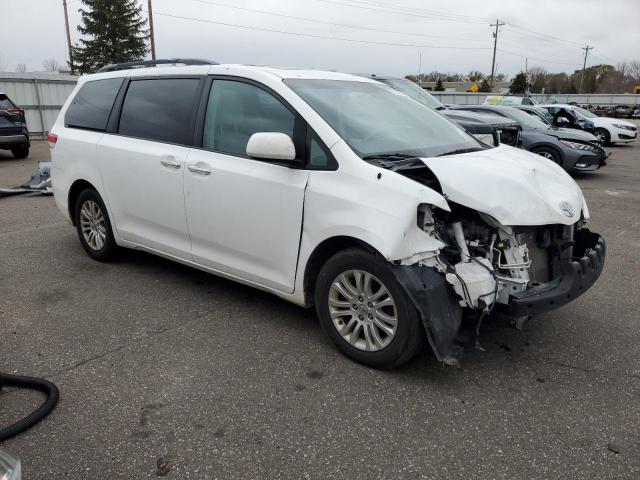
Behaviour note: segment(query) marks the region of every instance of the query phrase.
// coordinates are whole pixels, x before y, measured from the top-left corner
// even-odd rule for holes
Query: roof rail
[[[171,58],[167,59],[145,60],[110,64],[103,67],[96,72],[99,73],[146,67],[161,65],[174,65],[178,64],[187,65],[218,65],[219,63],[214,61],[201,59],[185,58]]]

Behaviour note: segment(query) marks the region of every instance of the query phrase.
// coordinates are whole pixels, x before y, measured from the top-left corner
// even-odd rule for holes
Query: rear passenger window
[[[246,157],[246,146],[251,135],[258,132],[278,132],[287,134],[293,139],[295,115],[276,98],[260,88],[243,82],[220,80],[214,80],[207,106],[203,136],[203,148],[223,153]]]
[[[112,78],[114,79],[98,80],[87,82],[80,88],[66,112],[64,122],[66,126],[82,128],[101,131],[105,130],[114,101],[121,86],[124,80],[123,78]]]
[[[119,125],[119,133],[128,136],[157,141],[186,145],[191,143],[191,124],[194,102],[199,83],[199,79],[168,79],[132,80],[129,85],[122,107]]]

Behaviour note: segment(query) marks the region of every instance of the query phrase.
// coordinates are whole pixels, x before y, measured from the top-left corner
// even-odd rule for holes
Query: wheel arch
[[[543,148],[549,149],[554,151],[559,157],[562,163],[562,168],[566,162],[566,158],[564,154],[557,146],[550,143],[542,142],[541,143],[537,143],[531,146],[529,149],[532,153],[536,153],[536,150]]]
[[[329,237],[316,246],[310,255],[305,267],[303,279],[303,288],[306,305],[312,305],[317,277],[322,267],[332,256],[341,251],[353,247],[360,247],[371,253],[382,256],[378,250],[368,243],[355,237],[344,235]]]
[[[68,209],[69,216],[73,225],[76,226],[75,215],[75,207],[77,199],[81,192],[87,189],[91,189],[98,192],[97,188],[89,182],[83,179],[79,179],[74,181],[69,189],[67,205]]]

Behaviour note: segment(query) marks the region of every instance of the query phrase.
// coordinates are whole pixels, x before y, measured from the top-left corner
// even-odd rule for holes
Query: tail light
[[[57,143],[58,137],[56,134],[50,133],[49,133],[47,137],[47,139],[49,146],[50,149],[53,149]]]
[[[25,110],[20,108],[11,108],[6,110],[8,113],[17,114],[24,116],[25,114]]]

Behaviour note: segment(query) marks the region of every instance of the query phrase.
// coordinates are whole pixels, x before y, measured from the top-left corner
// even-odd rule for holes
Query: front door
[[[272,94],[255,85],[234,80],[217,80],[213,81],[206,109],[202,149],[194,149],[189,156],[185,173],[185,193],[186,211],[194,261],[234,277],[287,293],[293,292],[302,224],[304,193],[308,176],[308,171],[265,161],[251,159],[246,154],[247,142],[252,134],[258,132],[280,132],[293,136],[296,116]],[[297,152],[297,157],[302,158],[305,152]]]

